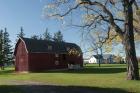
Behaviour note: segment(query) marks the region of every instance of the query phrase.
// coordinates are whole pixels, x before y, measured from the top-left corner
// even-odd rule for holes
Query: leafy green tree
[[[52,36],[51,35],[48,31],[48,28],[47,28],[43,35],[43,39],[46,40],[50,40],[48,41],[52,40]]]
[[[124,46],[126,56],[127,70],[127,79],[130,80],[138,80],[139,78],[139,74],[138,61],[136,57],[136,53],[134,39],[134,35],[133,16],[133,10],[137,10],[139,9],[138,4],[139,4],[138,0],[71,0],[51,0],[48,5],[44,8],[46,16],[49,17],[54,17],[63,19],[68,21],[68,19],[70,19],[68,15],[74,16],[71,18],[76,18],[74,25],[75,26],[84,28],[87,32],[98,30],[102,28],[106,31],[107,34],[104,36],[106,36],[105,41],[110,38],[110,32],[109,28],[117,34],[121,39]],[[122,17],[118,16],[119,11],[120,12],[123,12],[123,16]],[[76,14],[78,14],[78,18],[77,16]],[[79,18],[80,22],[78,20]]]
[[[63,33],[62,35],[61,31],[59,31],[55,33],[54,34],[53,40],[57,42],[62,42],[63,40]]]

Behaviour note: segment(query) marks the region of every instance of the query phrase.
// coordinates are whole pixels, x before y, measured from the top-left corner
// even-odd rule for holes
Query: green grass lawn
[[[38,91],[42,90],[44,92],[39,92],[42,93],[67,93],[97,93],[111,93],[113,92],[118,93],[123,92],[121,93],[134,92],[140,93],[140,81],[130,81],[126,80],[126,65],[124,64],[102,64],[99,68],[97,64],[90,65],[86,65],[84,69],[80,70],[65,70],[57,71],[59,70],[53,71],[48,71],[41,73],[15,73],[13,68],[6,68],[6,70],[4,71],[0,71],[0,93],[39,93]],[[51,92],[55,90],[56,92]],[[37,92],[33,92],[31,91],[35,91]]]

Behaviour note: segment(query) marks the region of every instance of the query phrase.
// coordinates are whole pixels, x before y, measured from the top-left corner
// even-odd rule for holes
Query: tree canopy
[[[18,33],[17,36],[19,37],[24,37],[25,35],[23,28],[22,26],[20,29],[19,35]]]
[[[102,43],[106,42],[108,39],[116,37],[116,34],[121,39],[122,43],[124,46],[126,56],[127,68],[127,79],[132,80],[137,80],[139,79],[139,75],[138,62],[136,56],[135,46],[134,39],[134,31],[139,31],[135,25],[134,27],[134,11],[138,11],[139,9],[138,4],[139,6],[140,2],[137,0],[50,0],[52,1],[48,1],[48,3],[44,8],[44,15],[48,18],[53,17],[65,20],[69,23],[68,20],[69,20],[72,26],[83,28],[86,33],[88,33],[98,31],[102,31],[103,34],[104,32],[104,36],[102,42]],[[113,33],[115,34],[111,34],[111,31],[115,32]]]
[[[43,39],[46,40],[52,40],[52,37],[49,31],[48,32],[48,28],[47,27],[43,35]]]
[[[4,66],[7,65],[11,65],[13,62],[13,53],[11,43],[10,45],[11,42],[9,38],[9,33],[7,32],[7,28],[6,28],[3,30],[4,29],[0,30],[0,68],[1,66],[4,71]]]
[[[59,31],[55,33],[54,34],[53,40],[57,42],[62,42],[63,40],[63,33],[62,35],[61,31]]]

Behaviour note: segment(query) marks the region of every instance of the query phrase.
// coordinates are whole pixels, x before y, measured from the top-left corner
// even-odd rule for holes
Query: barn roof
[[[30,53],[67,53],[68,51],[68,49],[72,49],[73,48],[80,52],[81,54],[82,52],[79,46],[73,43],[62,42],[58,42],[43,40],[37,40],[29,38],[20,38],[19,40],[25,41],[24,42],[26,46],[27,51]]]

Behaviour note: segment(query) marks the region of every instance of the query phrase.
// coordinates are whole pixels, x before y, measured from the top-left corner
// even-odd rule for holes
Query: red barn
[[[59,69],[68,68],[71,64],[76,67],[83,67],[83,61],[82,52],[80,48],[80,47],[73,43],[59,42],[50,41],[44,40],[38,40],[27,38],[19,38],[19,39],[15,47],[14,56],[15,54],[15,70],[18,71],[42,71],[50,69]]]

